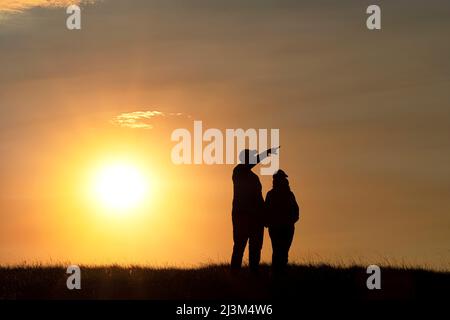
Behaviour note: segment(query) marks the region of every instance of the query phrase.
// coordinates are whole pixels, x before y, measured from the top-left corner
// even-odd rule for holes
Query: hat
[[[287,178],[288,176],[284,171],[280,169],[280,170],[277,171],[273,176],[274,180],[276,178]]]

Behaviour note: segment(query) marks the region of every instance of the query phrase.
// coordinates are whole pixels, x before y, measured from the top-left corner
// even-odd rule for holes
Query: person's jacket
[[[264,205],[264,200],[262,194],[262,187],[259,179],[257,175],[251,171],[249,167],[243,164],[239,164],[233,171],[233,209],[232,207],[233,216],[261,216],[261,220],[262,220]]]
[[[284,225],[288,225],[295,224],[299,219],[299,207],[296,200],[295,196],[292,191],[288,188],[278,188],[268,191],[265,201],[265,224],[267,227]]]

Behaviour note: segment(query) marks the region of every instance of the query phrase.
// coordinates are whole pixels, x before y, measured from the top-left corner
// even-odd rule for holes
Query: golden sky
[[[0,51],[0,263],[67,261],[78,263],[103,263],[120,262],[187,265],[229,260],[232,243],[231,231],[232,165],[175,166],[170,159],[172,129],[193,126],[193,120],[201,120],[208,128],[280,128],[282,170],[286,170],[302,211],[291,252],[293,260],[340,261],[362,260],[376,263],[383,259],[448,267],[450,259],[450,139],[450,82],[449,3],[442,1],[408,1],[382,2],[382,31],[372,33],[365,28],[365,9],[370,1],[262,1],[131,1],[105,0],[82,6],[82,31],[68,31],[65,25],[66,13],[60,1],[0,1]],[[126,215],[113,215],[91,198],[92,177],[110,163],[132,163],[149,182],[148,198]],[[263,258],[270,260],[269,237],[266,233]],[[265,193],[270,189],[271,177],[261,177]]]
[[[2,0],[0,3],[0,12],[15,13],[19,13],[29,9],[38,8],[61,8],[68,5],[73,4],[79,4],[84,2],[84,4],[93,3],[94,0],[90,1],[90,0],[86,1],[68,0]]]

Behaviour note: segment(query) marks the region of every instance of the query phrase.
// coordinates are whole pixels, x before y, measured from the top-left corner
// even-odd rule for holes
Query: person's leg
[[[284,268],[288,265],[288,260],[289,250],[293,240],[294,231],[295,229],[293,225],[288,225],[290,226],[285,226],[281,232],[280,237],[282,239],[282,243],[280,245],[281,249],[280,256],[280,265],[283,269]]]
[[[277,271],[280,267],[281,256],[282,244],[280,237],[280,232],[279,227],[270,227],[269,230],[269,234],[271,239],[272,249],[272,269]]]
[[[249,244],[249,266],[252,271],[257,271],[259,267],[261,252],[263,243],[264,233],[264,226],[259,224],[252,226],[252,231],[250,235]]]
[[[249,235],[248,234],[248,229],[246,224],[242,221],[237,221],[233,218],[233,243],[234,241],[233,250],[231,261],[231,265],[232,269],[239,269],[241,268],[243,256],[248,239]]]

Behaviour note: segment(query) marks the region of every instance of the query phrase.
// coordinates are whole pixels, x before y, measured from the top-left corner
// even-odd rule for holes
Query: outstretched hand
[[[275,154],[275,155],[277,154],[279,149],[280,149],[280,146],[277,147],[268,149],[267,153],[268,155]]]

